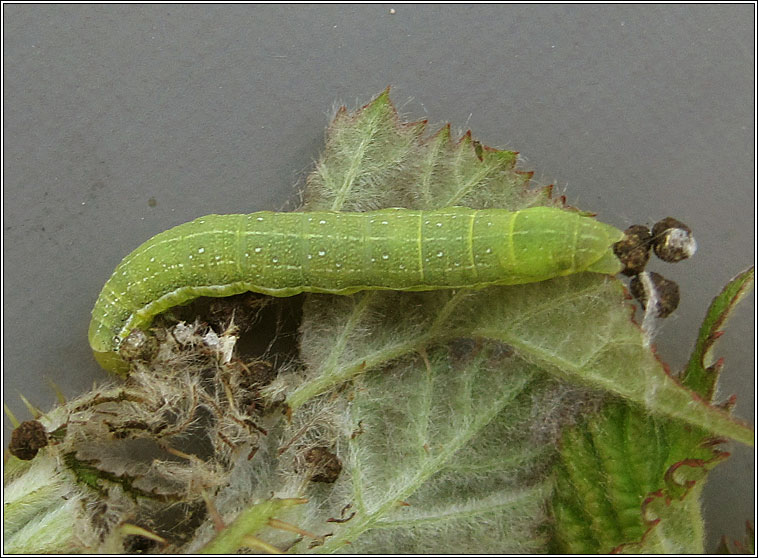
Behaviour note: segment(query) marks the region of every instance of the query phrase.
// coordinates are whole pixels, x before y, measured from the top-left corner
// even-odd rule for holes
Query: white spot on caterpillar
[[[327,221],[322,219],[322,220],[319,221],[320,224],[326,224],[327,222]]]
[[[649,272],[643,272],[638,275],[647,296],[647,301],[645,305],[645,310],[641,327],[643,332],[643,342],[645,347],[649,347],[652,340],[654,338],[657,324],[659,299],[659,294],[652,281]]]
[[[162,310],[186,296],[193,295],[193,281],[196,275],[215,287],[218,296],[224,296],[234,288],[229,282],[233,278],[225,266],[239,264],[234,258],[240,256],[250,259],[252,254],[261,255],[265,243],[269,264],[262,268],[245,270],[246,276],[256,279],[251,283],[257,288],[267,289],[277,287],[279,276],[287,273],[286,277],[298,280],[299,266],[289,264],[301,258],[308,262],[321,256],[328,265],[313,266],[309,285],[302,285],[303,290],[318,289],[327,292],[343,292],[343,284],[349,288],[358,277],[348,279],[334,269],[352,271],[353,260],[365,262],[364,255],[369,255],[370,262],[364,271],[358,264],[356,271],[364,272],[356,288],[373,289],[378,284],[404,288],[405,280],[399,270],[416,269],[411,254],[398,253],[392,265],[375,266],[380,259],[387,264],[395,252],[382,253],[386,241],[397,242],[417,249],[415,258],[421,257],[422,271],[434,257],[447,260],[444,271],[466,269],[474,263],[480,270],[488,268],[503,273],[504,280],[529,269],[531,259],[518,258],[516,269],[500,270],[494,257],[483,258],[481,254],[490,255],[495,253],[486,238],[494,235],[481,230],[481,224],[488,228],[500,223],[491,221],[497,213],[480,213],[476,222],[478,228],[441,238],[428,238],[424,231],[429,231],[432,224],[441,229],[452,219],[467,221],[471,215],[470,210],[445,209],[445,211],[429,212],[419,218],[419,212],[393,213],[393,222],[389,222],[388,212],[361,215],[362,219],[356,219],[355,224],[376,223],[393,226],[378,234],[364,236],[353,234],[352,218],[343,220],[329,213],[314,213],[306,216],[307,222],[315,223],[319,221],[334,227],[336,241],[350,245],[345,248],[351,257],[338,263],[331,258],[326,260],[327,251],[324,246],[320,251],[315,243],[323,233],[314,235],[313,226],[305,237],[289,227],[291,221],[258,214],[247,215],[246,226],[239,230],[229,230],[225,219],[208,217],[196,222],[205,221],[204,228],[187,234],[181,229],[155,240],[151,244],[130,255],[114,273],[113,282],[104,298],[99,299],[97,308],[108,310],[109,319],[102,333],[96,333],[91,341],[98,352],[110,342],[110,336],[121,328],[125,311],[132,311],[132,302],[149,303],[143,312],[148,322],[154,310]],[[555,231],[540,230],[547,235],[557,237],[554,242],[537,243],[529,242],[519,248],[540,255],[560,248],[559,239],[566,231],[575,229],[563,225],[564,212],[547,208],[534,208],[533,212],[542,211],[554,217]],[[262,244],[245,253],[228,249],[229,234],[257,236]],[[503,238],[513,235],[528,235],[537,226],[519,221],[520,226],[514,232],[502,231]],[[423,286],[431,289],[446,288],[445,278],[425,277]],[[574,250],[594,252],[593,244],[580,236]],[[482,241],[486,242],[473,255],[473,262],[463,263],[467,255],[466,250]],[[300,251],[301,241],[313,242],[316,250],[309,254]],[[160,297],[169,288],[178,294],[163,301]],[[139,274],[141,264],[143,274],[154,277],[151,282],[144,278],[131,279]],[[150,262],[161,262],[158,267],[143,264],[145,251]],[[211,261],[203,262],[204,256],[195,262],[196,256],[208,251]],[[209,240],[198,240],[207,233],[215,233]],[[192,278],[183,273],[184,266],[193,272]],[[263,222],[268,221],[265,227],[252,226],[254,222]],[[199,248],[199,242],[212,244],[209,248]],[[121,299],[115,295],[122,289],[126,290]],[[424,230],[418,231],[418,222],[425,223]],[[281,252],[282,258],[275,256],[270,252]],[[243,261],[242,266],[252,267],[250,262]],[[168,269],[180,270],[169,275]],[[134,300],[126,302],[127,294]],[[169,246],[167,239],[176,243]],[[446,219],[438,222],[434,217]],[[152,269],[161,270],[158,275]],[[465,282],[470,279],[460,277]]]

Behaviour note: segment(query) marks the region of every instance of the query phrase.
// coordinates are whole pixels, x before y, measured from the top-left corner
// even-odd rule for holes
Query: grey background
[[[444,6],[384,5],[134,5],[5,5],[4,12],[4,96],[3,399],[22,420],[28,416],[16,394],[21,393],[43,409],[55,402],[48,378],[73,397],[104,377],[90,353],[86,339],[89,312],[102,285],[122,257],[153,234],[203,214],[290,208],[297,204],[297,189],[321,149],[325,127],[336,101],[358,107],[391,84],[395,103],[406,116],[470,130],[485,144],[519,150],[540,183],[553,183],[571,202],[620,227],[674,215],[695,229],[700,249],[695,259],[672,267],[657,261],[652,268],[679,282],[684,297],[678,312],[663,325],[658,341],[660,355],[675,369],[684,365],[708,303],[729,279],[754,262],[754,7],[750,5],[655,6],[487,5]],[[705,492],[710,548],[721,534],[742,538],[745,519],[754,519],[754,453],[735,445],[733,459],[714,470]],[[715,354],[727,357],[721,393],[738,393],[737,415],[754,422],[754,300],[751,294],[736,314]]]

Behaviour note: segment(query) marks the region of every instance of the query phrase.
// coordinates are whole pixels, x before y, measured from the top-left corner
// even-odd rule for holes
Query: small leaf
[[[728,542],[726,536],[722,536],[721,540],[715,551],[718,554],[736,554],[755,555],[755,532],[749,520],[746,524],[746,531],[745,538],[741,541],[733,541],[733,549]]]
[[[752,444],[753,431],[675,381],[645,342],[619,281],[591,274],[579,274],[538,283],[473,291],[408,293],[366,292],[349,297],[307,295],[301,332],[301,358],[308,368],[285,397],[293,413],[289,437],[309,438],[308,445],[333,445],[344,466],[331,491],[308,490],[309,506],[336,518],[347,504],[356,512],[350,520],[333,525],[332,535],[316,551],[388,552],[531,552],[544,550],[544,516],[538,510],[550,487],[549,464],[556,435],[582,408],[575,391],[580,387],[621,398],[564,440],[557,512],[568,541],[585,541],[569,551],[607,551],[659,538],[659,543],[695,549],[700,539],[665,532],[672,520],[646,535],[669,514],[697,511],[696,479],[726,455],[700,443],[715,434]],[[467,134],[454,142],[448,125],[426,138],[425,122],[402,124],[386,92],[354,114],[340,111],[329,129],[326,149],[307,185],[307,209],[362,210],[384,207],[435,208],[456,205],[518,209],[540,204],[564,206],[564,200],[551,198],[551,188],[527,189],[532,175],[515,169],[516,154],[485,147]],[[320,418],[349,435],[347,441],[308,422]],[[298,524],[318,533],[318,514],[301,515]],[[349,407],[337,412],[335,397],[349,399]],[[657,514],[657,521],[643,518],[643,502],[649,497],[646,513]],[[560,492],[561,483],[577,492]]]
[[[719,362],[713,363],[712,352],[713,346],[718,338],[723,334],[723,329],[728,319],[736,306],[743,297],[751,291],[754,281],[754,269],[750,268],[734,278],[711,303],[699,332],[696,344],[682,378],[682,384],[697,393],[707,401],[710,401],[714,393],[716,383],[721,366]]]
[[[698,500],[707,472],[730,455],[715,447],[724,440],[710,438],[705,428],[696,428],[646,415],[639,407],[618,400],[607,405],[602,413],[588,417],[584,424],[568,430],[564,435],[553,506],[556,530],[556,544],[561,552],[605,553],[611,551],[629,553],[702,553],[704,528]],[[713,302],[705,319],[684,381],[709,400],[713,393],[716,376],[705,377],[705,360],[717,337],[716,332],[752,283],[752,269],[734,279]]]
[[[298,499],[281,499],[273,498],[254,505],[248,508],[238,515],[232,523],[225,527],[208,543],[198,552],[202,554],[230,554],[238,552],[243,547],[255,545],[266,548],[265,542],[250,538],[266,527],[269,521],[284,509],[296,505],[302,505],[305,501]]]
[[[649,416],[638,406],[617,401],[607,404],[602,412],[587,418],[584,423],[566,431],[563,437],[553,507],[558,551],[570,553],[603,553],[614,552],[687,554],[703,552],[703,527],[698,500],[705,475],[730,454],[718,450],[702,430],[685,427],[680,423]]]

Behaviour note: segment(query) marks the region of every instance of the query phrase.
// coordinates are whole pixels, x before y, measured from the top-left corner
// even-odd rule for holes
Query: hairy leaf
[[[633,404],[641,415],[666,424],[672,417],[705,431],[751,443],[753,432],[672,379],[644,342],[620,282],[615,279],[581,274],[533,284],[473,291],[417,293],[366,292],[345,298],[309,294],[305,304],[300,353],[308,371],[284,390],[294,418],[285,435],[297,440],[288,450],[295,454],[326,443],[341,460],[342,471],[334,486],[307,489],[310,505],[301,507],[296,523],[323,532],[325,515],[330,518],[329,537],[313,551],[393,552],[523,552],[544,550],[546,516],[541,512],[551,489],[550,465],[560,431],[609,393]],[[526,189],[531,174],[515,170],[516,154],[484,148],[467,134],[455,142],[447,127],[427,138],[425,122],[401,124],[386,92],[355,114],[340,109],[329,129],[325,152],[307,183],[306,210],[367,210],[390,206],[429,208],[457,205],[519,209],[535,205],[563,205],[545,189]]]
[[[602,412],[588,416],[581,424],[566,431],[562,439],[560,462],[556,468],[557,482],[552,504],[555,521],[555,544],[558,551],[568,553],[607,553],[611,551],[651,554],[661,553],[690,554],[704,553],[704,530],[699,499],[707,472],[730,455],[716,447],[722,439],[714,438],[704,429],[651,416],[637,405],[617,400],[607,404]],[[683,380],[684,385],[691,385],[704,400],[711,402],[717,374],[706,366],[705,360],[729,315],[752,283],[752,269],[734,278],[714,300],[708,311]]]
[[[250,297],[218,300],[205,311],[173,308],[195,324],[159,325],[154,338],[132,334],[124,349],[133,369],[126,384],[100,387],[43,415],[35,411],[50,443],[40,449],[29,439],[29,464],[10,460],[6,469],[6,548],[24,552],[102,551],[231,552],[246,549],[262,551],[378,553],[536,553],[550,550],[576,552],[697,552],[703,531],[698,500],[705,473],[727,455],[714,447],[726,436],[752,444],[752,431],[710,401],[716,376],[708,354],[727,313],[750,285],[752,274],[741,276],[712,306],[686,374],[680,379],[670,376],[636,323],[622,282],[598,273],[582,273],[526,285],[419,292],[368,291],[349,296],[303,295],[299,358],[281,362],[272,340],[265,360],[233,357],[240,328],[250,328],[265,347],[265,331],[252,326],[260,313],[276,314],[278,332],[299,300]],[[397,206],[423,210],[454,206],[516,210],[537,206],[568,207],[547,188],[528,188],[532,173],[516,170],[517,153],[484,147],[467,133],[454,141],[449,126],[429,135],[425,122],[402,123],[385,92],[357,112],[340,109],[329,129],[324,154],[309,178],[304,196],[307,211],[366,211]]]

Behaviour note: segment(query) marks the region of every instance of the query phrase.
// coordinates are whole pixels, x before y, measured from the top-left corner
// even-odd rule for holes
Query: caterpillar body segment
[[[208,215],[155,235],[123,259],[104,286],[92,312],[88,339],[98,361],[108,370],[123,371],[125,363],[117,356],[119,345],[133,328],[146,328],[157,314],[201,296],[223,297],[250,291],[281,297],[307,292],[347,295],[363,290],[377,289],[415,291],[529,283],[584,271],[616,275],[622,268],[611,247],[624,236],[618,229],[577,213],[554,208],[538,207],[515,211],[496,209],[477,210],[461,207],[452,207],[431,211],[388,209],[362,213],[334,212],[262,212],[234,215]]]

